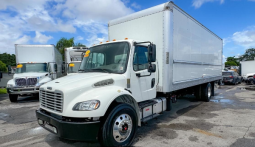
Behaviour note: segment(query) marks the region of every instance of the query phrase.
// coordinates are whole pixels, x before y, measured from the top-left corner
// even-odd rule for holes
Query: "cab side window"
[[[136,46],[133,60],[133,67],[134,71],[138,71],[146,69],[148,69],[148,51],[147,47],[143,46]]]

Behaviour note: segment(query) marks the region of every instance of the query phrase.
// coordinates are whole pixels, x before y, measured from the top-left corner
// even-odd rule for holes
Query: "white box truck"
[[[39,95],[39,87],[44,84],[48,82],[58,78],[62,76],[62,56],[58,50],[56,49],[54,45],[27,45],[15,44],[15,48],[16,62],[17,65],[15,74],[13,75],[13,79],[9,80],[7,84],[7,91],[9,95],[10,102],[16,102],[19,95],[26,95],[30,94]]]
[[[253,83],[253,77],[255,74],[255,60],[251,60],[253,61],[242,61],[240,62],[241,66],[241,74],[240,74],[242,77],[244,81],[245,82],[249,84]]]
[[[220,38],[181,9],[172,2],[168,2],[118,19],[109,22],[109,37],[110,41],[93,46],[85,54],[86,60],[83,60],[80,69],[81,73],[64,77],[48,83],[40,87],[40,107],[36,112],[39,125],[62,138],[87,141],[99,140],[102,145],[107,146],[130,146],[136,133],[138,127],[144,122],[157,116],[164,111],[171,111],[171,103],[176,101],[176,96],[188,93],[195,93],[197,98],[208,102],[214,93],[214,83],[222,78],[222,53],[223,43],[221,38]]]
[[[78,72],[80,65],[85,53],[88,49],[87,47],[69,47],[64,49],[65,53],[65,61],[66,67],[67,71],[66,69],[67,74],[78,73]]]

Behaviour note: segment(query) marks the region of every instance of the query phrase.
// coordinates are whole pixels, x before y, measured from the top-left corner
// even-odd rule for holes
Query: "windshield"
[[[233,74],[230,72],[223,72],[222,75],[224,76],[228,76]]]
[[[127,63],[129,52],[129,44],[126,42],[121,42],[117,43],[111,43],[97,46],[93,47],[90,48],[90,52],[88,57],[84,57],[81,64],[80,71],[83,72],[101,72],[116,73],[121,74],[125,72],[126,71]]]
[[[47,72],[47,63],[22,63],[22,67],[21,68],[17,68],[15,73],[20,73],[35,72],[40,72],[44,73],[42,72]]]
[[[72,64],[76,65],[74,67],[70,67],[69,65],[68,69],[68,73],[77,73],[79,69],[81,62],[72,62]]]

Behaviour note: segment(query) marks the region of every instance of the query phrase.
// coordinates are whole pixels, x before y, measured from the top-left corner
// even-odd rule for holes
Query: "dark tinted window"
[[[148,51],[147,47],[141,46],[136,46],[134,55],[133,64],[134,71],[145,70],[143,69],[148,69]]]
[[[222,75],[232,75],[232,73],[230,72],[223,72]]]

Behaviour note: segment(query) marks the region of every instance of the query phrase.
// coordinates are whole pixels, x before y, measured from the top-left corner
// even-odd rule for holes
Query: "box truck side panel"
[[[242,76],[243,76],[250,73],[255,73],[255,61],[245,61],[241,62],[241,72]]]
[[[54,46],[52,45],[15,45],[16,61],[18,63],[36,62],[40,63],[41,62],[54,62]]]
[[[173,22],[173,59],[172,63],[173,63],[172,69],[173,73],[173,89],[169,89],[170,91],[184,88],[215,80],[221,76],[222,48],[222,39],[217,36],[191,17],[181,10],[174,6],[173,11],[173,18],[171,19]]]
[[[164,35],[163,29],[163,25],[164,19],[163,15],[164,11],[158,11],[160,12],[153,13],[149,13],[146,15],[141,17],[135,16],[132,17],[133,19],[125,21],[121,23],[115,24],[109,24],[109,39],[111,40],[115,39],[120,40],[122,40],[126,38],[132,39],[140,41],[150,41],[156,44],[157,52],[157,61],[160,69],[161,66],[162,68],[163,59],[164,61],[163,46],[163,37],[164,39],[163,33]],[[162,87],[162,82],[163,78],[161,78],[163,74],[161,73],[163,72],[159,72],[159,76],[157,76],[159,81],[158,86]],[[130,57],[130,59],[132,58],[134,57]]]

